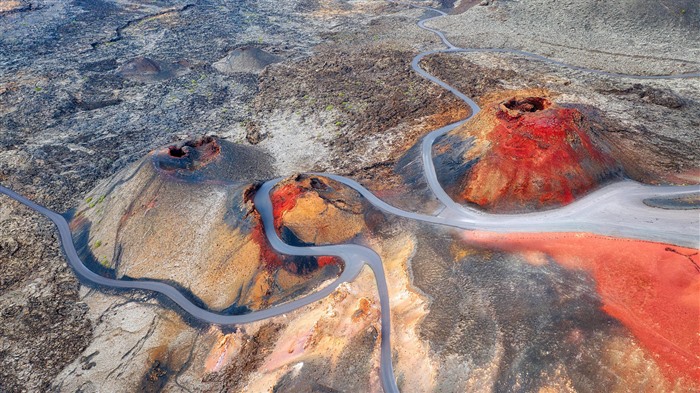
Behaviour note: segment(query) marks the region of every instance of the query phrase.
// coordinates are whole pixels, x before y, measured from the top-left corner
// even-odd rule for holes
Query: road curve
[[[147,280],[123,280],[104,277],[90,270],[81,260],[73,242],[69,225],[64,216],[40,205],[1,185],[0,192],[50,219],[58,229],[63,250],[69,264],[79,278],[93,284],[112,288],[150,290],[164,295],[193,317],[208,323],[220,325],[233,325],[253,322],[281,315],[323,299],[332,293],[341,283],[353,281],[366,263],[372,269],[377,283],[381,310],[381,366],[380,374],[384,390],[390,392],[398,392],[391,363],[390,326],[389,298],[381,257],[371,249],[363,246],[346,244],[338,245],[299,247],[288,245],[279,238],[274,228],[273,207],[269,197],[270,191],[281,179],[275,179],[262,185],[256,194],[254,201],[255,206],[262,218],[266,236],[273,248],[278,252],[289,255],[316,256],[335,256],[344,260],[344,266],[341,275],[330,284],[313,293],[289,302],[241,315],[223,315],[197,306],[188,299],[177,289],[163,282]]]
[[[356,190],[377,208],[387,213],[415,220],[469,230],[480,229],[504,232],[559,231],[588,231],[605,235],[622,236],[697,247],[698,239],[694,232],[698,223],[697,213],[654,208],[642,203],[646,199],[656,197],[668,198],[700,193],[700,187],[653,187],[630,181],[616,183],[594,192],[567,206],[550,211],[512,215],[493,215],[459,205],[450,199],[438,183],[432,158],[432,146],[435,139],[464,123],[468,118],[429,133],[421,143],[421,155],[428,184],[437,197],[446,207],[439,215],[433,216],[404,211],[384,202],[353,180],[330,174],[323,174]],[[255,196],[255,207],[261,214],[266,236],[274,249],[282,254],[308,256],[335,256],[344,260],[344,267],[340,276],[330,284],[314,293],[292,301],[243,315],[224,315],[201,308],[194,304],[175,288],[160,282],[145,280],[127,281],[103,277],[89,270],[80,259],[72,239],[68,223],[64,217],[0,185],[0,192],[47,217],[56,225],[67,261],[79,278],[98,285],[113,288],[150,290],[166,296],[192,316],[208,323],[223,325],[248,323],[284,314],[322,299],[332,293],[341,283],[353,280],[365,264],[372,269],[377,283],[381,310],[381,363],[380,376],[384,392],[398,392],[392,364],[390,334],[391,318],[388,289],[381,259],[377,253],[366,247],[350,244],[322,246],[298,247],[285,244],[278,236],[274,228],[270,191],[281,179],[265,182]],[[417,73],[451,92],[470,106],[472,113],[470,118],[480,110],[475,102],[451,86],[424,71],[419,64],[424,57],[437,53],[476,52],[492,52],[511,53],[582,71],[611,76],[641,79],[681,78],[700,77],[700,73],[663,76],[642,76],[615,74],[572,66],[531,53],[509,49],[459,48],[450,43],[443,32],[426,26],[426,22],[448,14],[442,11],[424,7],[417,7],[439,13],[438,16],[419,20],[418,26],[437,35],[448,49],[422,52],[413,59],[412,66]]]
[[[9,189],[0,185],[0,192],[21,203],[50,219],[56,226],[59,232],[61,244],[69,264],[79,278],[93,284],[112,288],[150,290],[166,296],[189,314],[196,318],[209,323],[223,325],[247,323],[261,320],[280,315],[322,299],[332,293],[341,283],[353,280],[357,276],[364,262],[370,264],[379,259],[378,255],[368,248],[350,245],[332,246],[326,246],[322,251],[314,247],[296,247],[287,245],[281,241],[274,230],[268,232],[267,228],[272,226],[272,212],[265,213],[264,220],[268,239],[278,251],[291,254],[298,254],[303,251],[304,255],[331,255],[359,262],[355,263],[347,263],[341,275],[331,284],[310,295],[282,304],[258,311],[254,311],[243,315],[224,315],[204,309],[194,304],[175,288],[162,282],[147,280],[126,280],[114,279],[102,276],[88,269],[80,258],[73,242],[68,222],[63,216],[31,201]]]

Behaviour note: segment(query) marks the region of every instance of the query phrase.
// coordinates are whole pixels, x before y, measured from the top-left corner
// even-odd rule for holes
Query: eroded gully
[[[356,190],[377,208],[387,213],[410,219],[467,230],[487,230],[501,232],[550,232],[573,231],[657,241],[694,247],[698,246],[698,213],[693,211],[659,209],[644,205],[643,200],[650,198],[675,198],[700,192],[700,187],[647,186],[631,181],[621,181],[598,190],[565,207],[549,211],[514,215],[493,215],[460,205],[450,199],[438,182],[432,158],[432,146],[435,139],[458,127],[481,110],[474,101],[451,86],[424,71],[419,64],[424,57],[438,53],[471,52],[489,52],[510,53],[581,71],[617,77],[640,79],[655,79],[700,77],[700,73],[664,76],[641,76],[616,74],[569,65],[534,54],[513,49],[468,49],[455,47],[441,31],[425,26],[425,22],[447,15],[442,11],[424,7],[418,7],[440,15],[418,21],[418,26],[437,35],[445,45],[446,49],[422,52],[413,59],[412,67],[418,74],[448,90],[469,105],[472,112],[470,117],[429,133],[422,141],[421,157],[428,186],[445,207],[435,216],[404,211],[386,203],[355,181],[332,174],[320,174],[338,181]],[[380,378],[385,392],[399,392],[393,372],[390,338],[391,321],[388,289],[380,256],[370,248],[352,244],[301,247],[291,246],[282,242],[274,229],[270,191],[282,179],[274,179],[263,184],[255,196],[255,205],[262,218],[267,238],[274,249],[281,254],[304,256],[335,256],[344,260],[345,266],[340,276],[330,284],[307,296],[262,310],[242,315],[222,315],[197,306],[176,289],[165,283],[153,281],[125,281],[101,276],[88,269],[80,259],[72,239],[68,223],[64,217],[0,185],[0,192],[47,217],[56,225],[67,261],[80,279],[96,285],[114,288],[149,290],[164,295],[193,317],[208,323],[220,325],[242,324],[279,316],[320,300],[332,293],[342,283],[352,281],[366,264],[371,268],[376,279],[381,309],[381,354]]]

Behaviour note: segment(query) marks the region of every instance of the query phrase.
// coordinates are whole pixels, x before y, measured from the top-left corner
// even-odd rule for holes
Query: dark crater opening
[[[534,112],[543,110],[549,107],[551,104],[548,100],[542,97],[525,97],[527,98],[520,99],[512,98],[502,103],[505,108],[521,112]]]
[[[177,158],[181,158],[187,155],[187,152],[182,149],[181,147],[175,146],[170,146],[169,149],[169,156]]]

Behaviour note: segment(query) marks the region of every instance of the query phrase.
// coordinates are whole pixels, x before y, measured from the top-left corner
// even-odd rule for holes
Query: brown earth
[[[459,120],[468,114],[467,107],[459,100],[418,76],[409,68],[414,52],[404,49],[396,49],[390,44],[370,44],[362,47],[319,47],[315,54],[298,62],[268,68],[261,76],[260,91],[253,103],[255,109],[261,117],[283,107],[308,115],[315,112],[332,111],[336,133],[328,144],[333,153],[329,159],[329,166],[341,174],[354,174],[378,179],[392,163],[424,133],[434,128]],[[387,150],[387,159],[367,166],[358,166],[360,156],[365,154],[367,140],[376,140],[383,138],[392,142],[383,148]],[[406,127],[400,130],[393,129],[400,125]]]

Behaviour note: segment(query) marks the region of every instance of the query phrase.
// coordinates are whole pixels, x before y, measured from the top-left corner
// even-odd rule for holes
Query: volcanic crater
[[[151,152],[148,156],[95,189],[74,214],[70,224],[83,258],[93,270],[101,274],[122,279],[143,279],[163,281],[175,286],[187,294],[190,299],[211,310],[231,314],[243,313],[293,299],[339,274],[343,266],[333,257],[301,257],[281,255],[273,251],[265,236],[260,215],[251,201],[260,180],[273,177],[269,157],[252,147],[238,145],[209,136],[169,145]],[[305,177],[290,180],[274,191],[276,225],[285,240],[309,245],[318,242],[339,240],[317,236],[313,239],[303,236],[298,225],[309,213],[299,213],[298,192],[286,200],[285,191],[311,185],[317,188],[326,180]],[[358,218],[354,231],[360,230],[362,220]],[[356,207],[349,217],[363,211]],[[330,216],[336,207],[326,207]]]
[[[527,91],[504,92],[486,99],[485,107],[469,121],[438,140],[433,147],[438,178],[441,184],[455,201],[498,213],[522,212],[554,208],[571,203],[577,198],[613,180],[623,178],[624,172],[603,140],[595,134],[593,116],[582,107],[554,103],[547,91]]]

